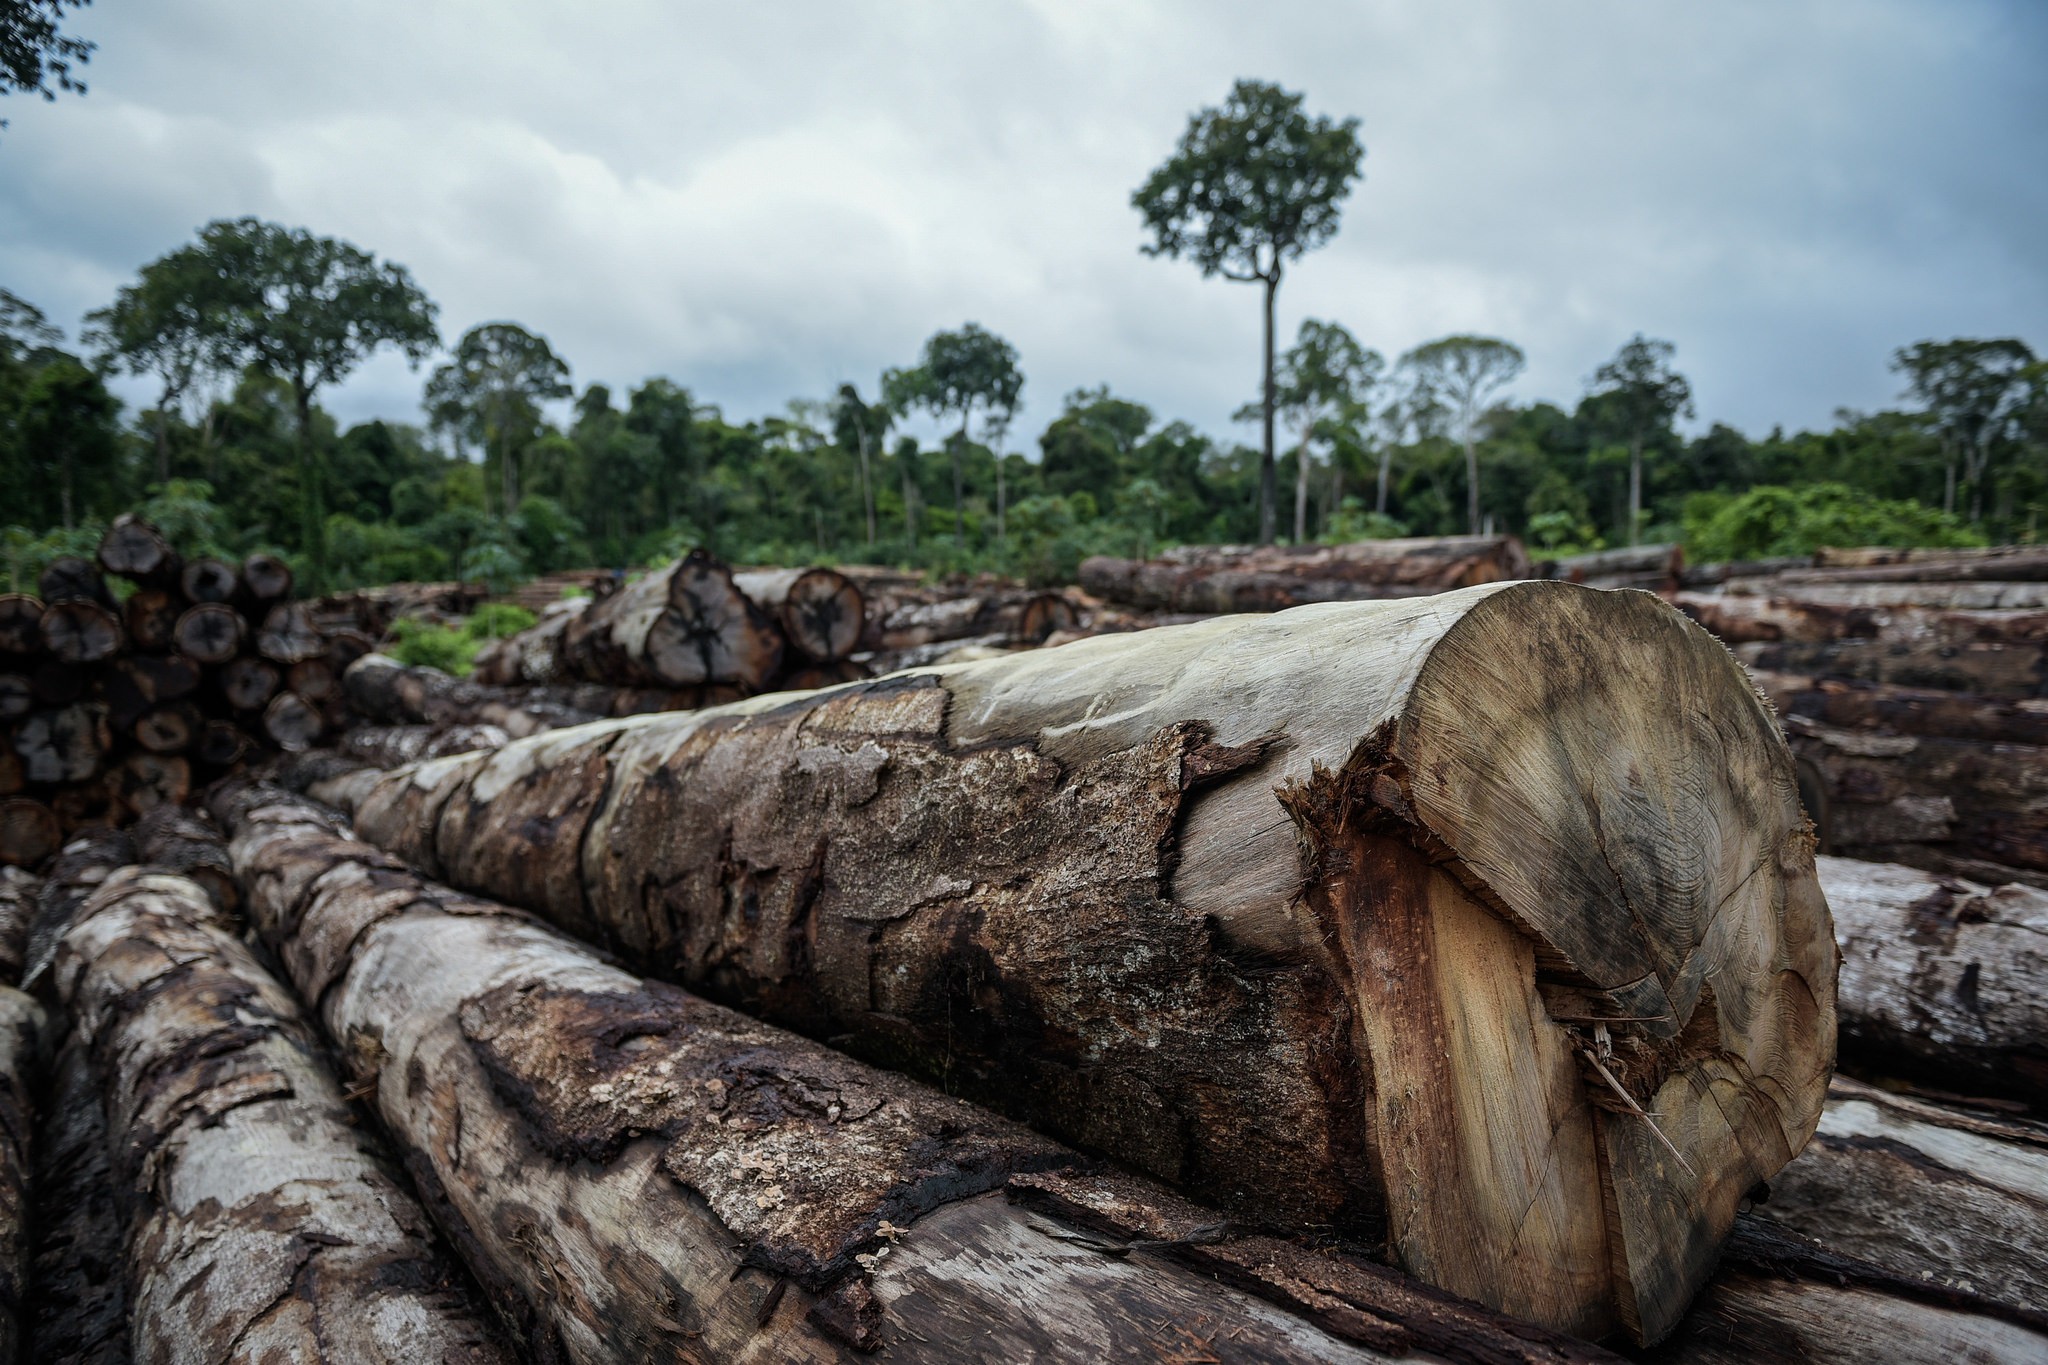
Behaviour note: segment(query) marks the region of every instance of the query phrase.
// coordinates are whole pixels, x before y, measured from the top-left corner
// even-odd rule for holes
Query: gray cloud
[[[1220,434],[1256,381],[1256,292],[1141,256],[1129,191],[1172,145],[1188,113],[1248,74],[1305,90],[1314,109],[1362,118],[1368,168],[1337,241],[1301,264],[1282,289],[1283,328],[1308,315],[1339,319],[1387,354],[1449,331],[1488,331],[1520,342],[1532,361],[1516,393],[1572,401],[1591,371],[1636,329],[1675,340],[1704,416],[1759,431],[1891,402],[1890,349],[1923,336],[2014,333],[2048,345],[2047,12],[2025,1],[1817,0],[1682,7],[1625,1],[1320,4],[1059,0],[979,5],[798,2],[756,6],[489,3],[248,6],[217,0],[99,0],[75,25],[100,43],[85,99],[10,104],[0,144],[0,280],[68,324],[207,219],[253,213],[343,236],[408,266],[442,305],[445,334],[504,317],[547,333],[584,383],[668,374],[744,418],[908,361],[930,331],[973,318],[1016,342],[1028,372],[1026,432],[1050,417],[1067,388],[1100,382]],[[416,416],[420,376],[384,356],[328,399],[344,418]]]

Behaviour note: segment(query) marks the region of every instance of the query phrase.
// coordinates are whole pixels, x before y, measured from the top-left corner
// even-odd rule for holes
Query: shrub
[[[435,625],[413,618],[401,618],[393,623],[392,634],[395,638],[388,652],[399,661],[410,666],[432,667],[457,676],[466,676],[472,668],[479,642],[461,628]]]
[[[1884,500],[1838,482],[1795,486],[1758,485],[1738,496],[1710,493],[1696,494],[1686,500],[1683,516],[1687,556],[1696,563],[1809,554],[1823,547],[1883,546],[1896,547],[1968,547],[1986,543],[1956,517],[1912,500]]]

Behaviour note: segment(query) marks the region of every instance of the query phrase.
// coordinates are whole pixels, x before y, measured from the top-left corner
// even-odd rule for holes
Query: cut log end
[[[242,617],[230,607],[219,603],[201,603],[188,609],[178,620],[174,634],[178,651],[203,664],[223,664],[234,658],[240,649],[244,630]]]
[[[258,602],[276,601],[289,597],[293,586],[293,572],[285,562],[272,555],[257,553],[247,557],[243,564],[241,574],[242,583],[250,595]]]
[[[35,867],[56,853],[60,845],[62,834],[58,819],[47,804],[32,799],[15,797],[0,802],[0,866]]]
[[[126,639],[120,617],[104,605],[82,600],[53,602],[45,611],[39,624],[44,647],[59,661],[78,664],[100,663],[112,657],[122,649]]]
[[[166,538],[157,528],[133,514],[124,514],[116,518],[102,538],[97,551],[98,564],[107,572],[139,582],[151,581],[175,584],[179,570],[179,557]]]

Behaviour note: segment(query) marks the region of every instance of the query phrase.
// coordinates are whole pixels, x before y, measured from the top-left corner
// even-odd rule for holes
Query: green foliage
[[[1803,555],[1828,546],[1964,547],[1984,544],[1984,538],[1949,514],[1913,501],[1880,499],[1842,484],[1826,483],[1799,487],[1759,486],[1737,497],[1716,493],[1699,493],[1686,500],[1683,517],[1688,558],[1701,562]]]
[[[0,574],[4,574],[5,591],[34,593],[40,573],[54,559],[65,556],[93,557],[105,529],[103,523],[91,522],[71,529],[57,528],[39,534],[27,527],[10,525],[0,529]]]
[[[477,608],[463,623],[463,633],[473,640],[484,640],[502,638],[515,634],[535,624],[537,620],[536,614],[513,603],[485,603]]]
[[[88,62],[96,44],[59,31],[66,8],[82,8],[91,0],[12,0],[0,8],[0,92],[41,93],[46,100],[54,100],[58,89],[83,94],[88,89],[76,71]]]
[[[425,403],[437,425],[455,433],[485,452],[487,465],[496,469],[500,511],[509,514],[519,503],[520,459],[539,436],[544,403],[571,395],[568,366],[553,351],[546,340],[511,322],[496,322],[472,327],[457,344],[453,358],[433,371],[426,386]]]
[[[412,666],[435,668],[457,676],[466,676],[472,669],[481,641],[460,627],[435,625],[413,618],[399,618],[392,627],[393,640],[387,651],[400,662]]]
[[[152,489],[151,495],[141,506],[140,515],[157,528],[187,558],[210,556],[228,558],[234,554],[228,543],[228,527],[222,508],[215,503],[213,487],[207,481],[174,479]]]
[[[1370,540],[1399,538],[1409,534],[1406,524],[1366,507],[1360,498],[1345,498],[1336,513],[1330,518],[1328,527],[1321,539],[1324,543],[1341,544]]]

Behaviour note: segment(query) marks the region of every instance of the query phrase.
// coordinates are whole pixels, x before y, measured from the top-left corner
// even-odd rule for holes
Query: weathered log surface
[[[26,1330],[38,1365],[127,1365],[130,1360],[123,1221],[110,1194],[114,1187],[103,1103],[82,1047],[75,1036],[68,1036],[56,1052],[50,1088],[33,1139],[32,1228]]]
[[[252,958],[196,883],[174,875],[127,867],[110,875],[79,909],[60,941],[52,973],[55,993],[70,1010],[107,1102],[117,1182],[130,1212],[127,1242],[134,1340],[142,1360],[196,1362],[228,1359],[357,1362],[506,1362],[435,1245],[426,1216],[388,1175],[352,1120],[289,996]]]
[[[1966,1086],[2048,1102],[2048,892],[2013,884],[1994,889],[1908,867],[1821,856],[1816,863],[1834,918],[1843,956],[1838,1004],[1844,1054],[1858,1062],[1936,1081],[1948,1088]]]
[[[536,734],[546,730],[582,724],[598,718],[596,714],[557,702],[467,682],[435,669],[405,665],[387,655],[369,654],[354,662],[342,677],[342,688],[352,707],[363,715],[384,722],[444,726],[496,726],[515,738]]]
[[[35,918],[42,884],[41,878],[18,866],[0,864],[0,986],[19,984],[23,973],[29,932]]]
[[[141,862],[180,875],[200,884],[222,915],[234,915],[241,903],[240,887],[227,853],[224,835],[204,812],[167,804],[142,816],[129,831]]]
[[[1225,613],[1271,611],[1312,603],[1423,595],[1528,576],[1532,567],[1519,541],[1511,537],[1478,536],[1359,542],[1334,546],[1188,546],[1166,551],[1154,560],[1139,561],[1097,556],[1083,561],[1078,573],[1083,590],[1109,601],[1146,610]]]
[[[775,615],[789,643],[813,663],[829,663],[847,658],[857,648],[865,629],[866,600],[858,585],[845,575],[829,568],[745,571],[733,575],[733,584],[756,604]]]
[[[41,1038],[47,1026],[42,1009],[32,998],[9,986],[0,986],[0,1365],[34,1359],[23,1350],[23,1330],[28,1314],[27,1240],[30,1228],[29,1203],[34,1117],[33,1092],[38,1088]]]
[[[1986,1365],[2035,1365],[2048,1356],[2048,1317],[1916,1278],[1897,1275],[1880,1266],[1815,1244],[1753,1215],[1739,1221],[1720,1270],[1672,1339],[1638,1358],[1659,1365],[1753,1365],[1767,1361],[1797,1361],[1804,1365],[1867,1365],[1875,1360],[1907,1365],[1951,1365],[1960,1360]]]
[[[163,534],[153,525],[129,512],[115,517],[97,547],[97,562],[106,572],[155,586],[176,586],[183,562]]]
[[[1792,600],[1804,604],[1834,609],[1919,607],[1955,611],[2037,611],[2048,607],[2048,582],[1992,582],[1888,581],[1866,582],[1810,581],[1786,582],[1784,575],[1758,579],[1732,579],[1720,586],[1721,593],[1730,597],[1748,596]]]
[[[359,760],[373,768],[388,769],[419,761],[481,750],[494,750],[511,741],[508,732],[494,725],[465,725],[443,726],[441,725],[354,726],[336,748],[340,754]]]
[[[1942,738],[2048,746],[2048,700],[1990,696],[1941,689],[1913,688],[1870,682],[1752,670],[1752,677],[1782,715],[1803,716],[1835,727]]]
[[[1166,1359],[1218,1349],[1229,1359],[1561,1361],[1606,1359],[1598,1349],[1484,1312],[1355,1259],[1249,1234],[1133,1178],[1051,1173],[1076,1156],[986,1112],[667,987],[634,978],[520,914],[437,887],[346,836],[310,804],[259,787],[217,796],[258,924],[347,1056],[500,1309],[520,1324],[534,1358],[625,1362],[649,1359],[852,1360],[879,1346],[885,1361]]]
[[[41,648],[40,622],[45,608],[41,599],[31,594],[8,593],[0,595],[0,654],[30,655]]]
[[[2048,581],[2048,549],[2034,544],[1979,548],[1895,548],[1885,547],[1823,548],[1815,552],[1810,568],[1794,568],[1780,575],[1788,581]]]
[[[1704,1277],[1742,1196],[1797,1151],[1817,1118],[1832,1057],[1834,948],[1787,756],[1769,714],[1727,652],[1653,597],[1526,582],[1414,602],[1339,605],[1134,634],[706,712],[601,723],[389,774],[355,804],[359,830],[435,875],[533,909],[648,971],[928,1078],[1253,1217],[1330,1224],[1377,1239],[1421,1278],[1533,1319],[1581,1331],[1660,1336]]]
[[[1565,557],[1551,562],[1547,576],[1592,587],[1608,588],[1631,587],[1655,591],[1675,592],[1682,582],[1685,566],[1683,547],[1677,544],[1658,544],[1612,549]]]
[[[1840,1252],[1870,1261],[1908,1279],[1918,1278],[2048,1315],[2048,1127],[1897,1095],[1845,1078],[1836,1078],[1818,1130],[1805,1151],[1772,1180],[1769,1199],[1757,1212]]]

